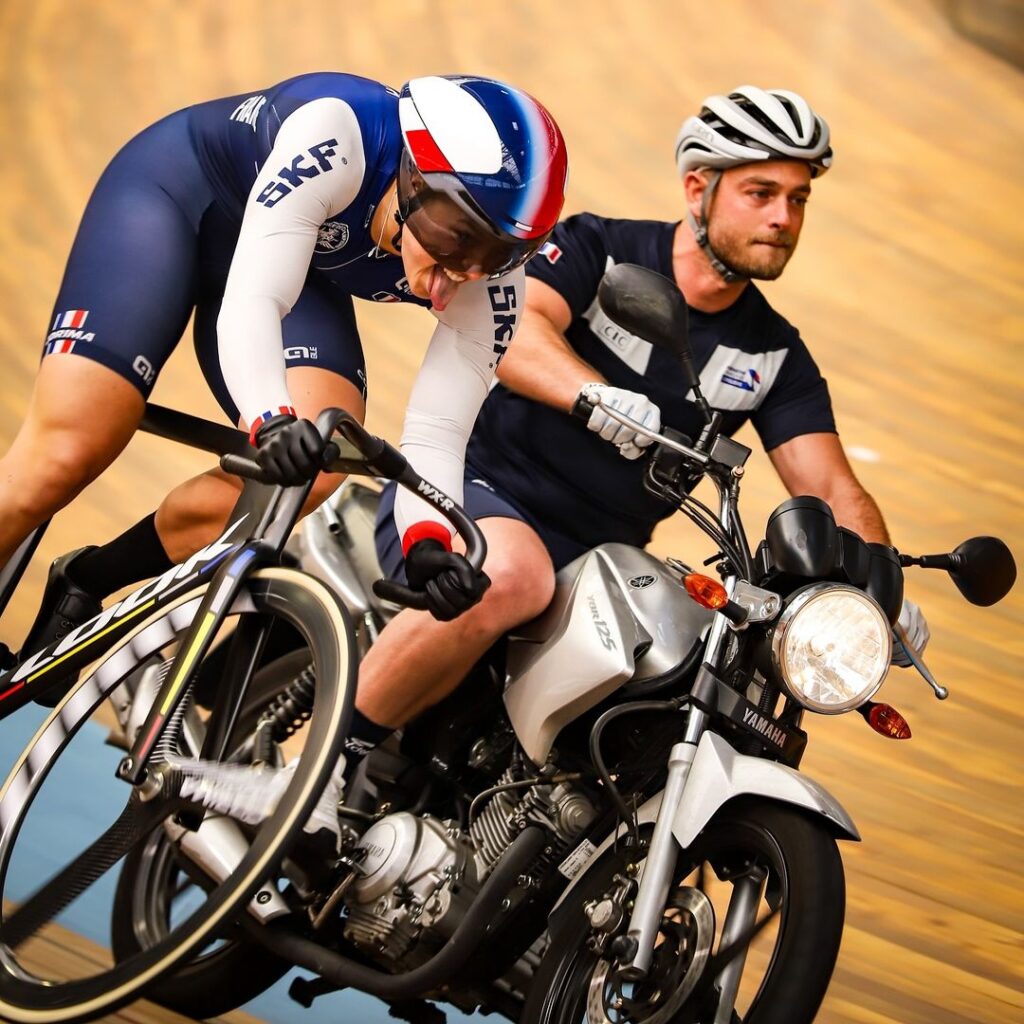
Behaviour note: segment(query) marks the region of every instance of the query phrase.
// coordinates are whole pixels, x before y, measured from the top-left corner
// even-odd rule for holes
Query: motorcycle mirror
[[[695,370],[688,338],[688,311],[684,295],[674,281],[654,271],[632,264],[620,264],[612,267],[604,274],[598,289],[598,300],[601,310],[620,327],[677,357],[683,369],[687,384],[691,387],[699,387],[699,377]]]
[[[999,538],[988,536],[979,536],[967,540],[960,544],[952,554],[956,564],[949,569],[949,573],[956,586],[968,601],[978,606],[989,606],[1001,600],[1011,589],[1016,579],[1016,567],[1014,558],[1007,545]]]
[[[1007,545],[999,538],[988,536],[979,536],[964,541],[951,553],[916,557],[900,555],[901,565],[918,565],[925,568],[935,568],[947,570],[956,586],[967,600],[976,605],[989,606],[1001,600],[1011,589],[1016,579],[1016,567],[1014,558]]]

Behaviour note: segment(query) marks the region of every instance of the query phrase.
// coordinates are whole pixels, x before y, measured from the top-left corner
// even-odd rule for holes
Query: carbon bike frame
[[[0,677],[0,720],[49,691],[69,675],[104,654],[145,616],[151,616],[180,595],[210,583],[200,608],[181,644],[134,746],[118,768],[118,776],[136,785],[145,778],[147,762],[246,579],[258,569],[281,564],[282,551],[312,487],[312,481],[293,487],[268,486],[258,465],[243,453],[252,453],[247,436],[240,431],[158,406],[148,406],[141,429],[221,456],[221,467],[248,479],[222,536],[181,564],[122,599],[57,642],[31,655]],[[318,417],[317,427],[326,442],[337,431],[348,445],[345,457],[336,458],[325,468],[332,472],[369,475],[394,480],[435,504],[467,540],[467,556],[475,567],[481,566],[486,549],[476,524],[447,495],[423,481],[394,448],[368,432],[344,410],[327,409]],[[260,616],[245,615],[232,639],[223,676],[233,684],[219,688],[200,757],[214,760],[222,758],[250,676],[259,662],[270,624]],[[18,550],[19,561],[3,579],[8,598],[45,526]]]

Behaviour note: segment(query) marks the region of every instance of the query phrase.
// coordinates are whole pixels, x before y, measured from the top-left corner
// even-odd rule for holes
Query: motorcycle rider
[[[491,79],[461,76],[414,78],[399,91],[349,74],[302,74],[261,92],[202,103],[170,115],[132,139],[110,163],[89,201],[67,265],[26,420],[0,464],[0,565],[30,531],[65,504],[112,461],[136,430],[153,383],[195,309],[195,341],[201,369],[227,416],[249,429],[256,459],[276,483],[302,483],[320,468],[324,445],[310,420],[326,406],[339,406],[362,419],[366,392],[365,368],[351,297],[427,306],[438,323],[410,398],[401,446],[415,469],[457,498],[461,497],[465,443],[501,355],[517,329],[524,287],[522,264],[543,244],[557,220],[563,200],[568,161],[560,131],[546,109],[523,92]],[[216,537],[238,496],[239,480],[216,469],[176,487],[154,513],[105,546],[72,552],[55,561],[23,655],[54,641],[100,611],[100,599],[128,584],[160,574]],[[450,548],[450,527],[428,503],[406,494],[395,509],[410,569],[441,614],[464,610],[480,598],[488,581]],[[307,513],[338,486],[339,476],[325,473],[314,484]]]
[[[582,393],[595,390],[605,402],[656,431],[663,423],[696,438],[703,423],[694,405],[685,402],[681,372],[674,358],[616,327],[596,305],[597,284],[607,267],[620,261],[641,264],[674,279],[689,302],[691,342],[704,393],[713,408],[723,411],[726,434],[751,419],[779,476],[791,494],[814,494],[829,502],[838,522],[870,541],[890,543],[878,506],[856,479],[836,432],[827,386],[796,330],[770,307],[754,282],[779,278],[797,246],[813,184],[833,162],[827,123],[796,93],[743,86],[726,95],[711,95],[679,131],[675,153],[684,192],[685,218],[678,223],[614,220],[585,213],[563,221],[528,269],[526,308],[516,344],[498,370],[498,380],[479,415],[467,452],[465,503],[488,539],[486,570],[493,584],[481,603],[452,622],[440,622],[421,612],[404,611],[389,623],[361,666],[357,704],[366,748],[451,692],[485,650],[506,631],[542,612],[553,595],[554,571],[598,543],[614,541],[643,546],[672,508],[644,491],[642,452],[649,442],[595,408],[586,429],[567,415]],[[401,548],[389,518],[393,488],[388,488],[378,522],[378,550],[385,573],[401,575]],[[921,610],[907,600],[899,619],[915,649],[922,650],[929,636]]]

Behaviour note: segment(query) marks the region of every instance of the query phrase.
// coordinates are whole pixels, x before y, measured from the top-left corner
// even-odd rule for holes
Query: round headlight
[[[863,592],[847,585],[823,583],[807,587],[793,597],[780,617],[772,638],[772,654],[774,665],[790,695],[807,709],[824,714],[837,714],[852,710],[871,698],[885,678],[891,659],[892,643],[889,623],[878,604]]]

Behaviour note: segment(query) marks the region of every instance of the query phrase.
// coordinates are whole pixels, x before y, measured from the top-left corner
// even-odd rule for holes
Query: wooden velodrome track
[[[707,94],[747,82],[802,91],[830,120],[837,155],[833,170],[814,190],[800,251],[781,281],[765,288],[772,302],[797,325],[829,380],[843,439],[903,551],[943,551],[974,533],[1002,535],[1022,564],[1024,259],[1024,75],[957,36],[930,0],[714,0],[475,4],[440,0],[378,4],[116,0],[6,0],[0,7],[0,240],[0,444],[8,444],[22,417],[66,254],[89,191],[107,160],[130,135],[172,109],[215,96],[255,89],[306,70],[341,69],[399,84],[409,76],[465,70],[507,78],[542,98],[562,124],[573,160],[566,213],[586,209],[617,216],[676,219],[682,208],[671,148],[679,122]],[[941,705],[917,676],[895,671],[882,694],[908,715],[915,739],[900,746],[873,735],[856,715],[813,721],[806,770],[840,798],[862,830],[864,843],[844,847],[849,901],[846,935],[835,979],[819,1018],[828,1024],[992,1024],[1024,1020],[1022,686],[1024,598],[1020,587],[994,610],[967,606],[944,574],[917,572],[908,585],[931,622],[929,664],[953,695]],[[139,436],[116,464],[55,522],[3,628],[3,638],[17,645],[30,619],[49,558],[83,543],[104,541],[154,507],[166,488],[207,463],[191,453]],[[358,308],[370,378],[370,426],[396,440],[406,393],[430,327],[421,312],[363,304]],[[158,383],[154,400],[217,417],[187,342],[181,345]],[[784,494],[760,450],[746,478],[746,517],[752,533]],[[656,551],[696,554],[696,538],[677,527],[658,534]],[[173,1019],[138,1007],[116,1019]]]

